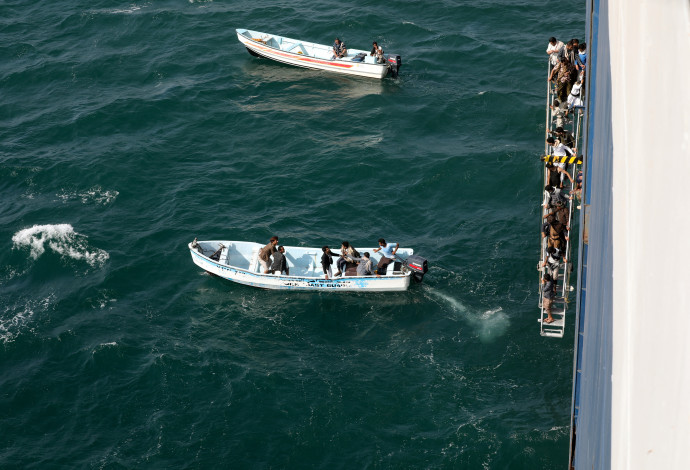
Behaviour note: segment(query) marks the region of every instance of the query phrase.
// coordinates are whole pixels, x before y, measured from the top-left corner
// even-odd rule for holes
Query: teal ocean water
[[[584,3],[534,0],[339,2],[158,1],[138,2],[9,0],[0,4],[0,430],[0,468],[563,468],[567,465],[572,367],[573,316],[563,340],[541,339],[537,322],[540,174],[538,156],[543,150],[547,38],[583,37]],[[417,250],[432,266],[424,282],[401,294],[288,293],[256,290],[206,275],[192,263],[186,244],[194,238],[265,241],[274,234],[286,245],[319,246],[349,240],[356,246],[372,246],[380,236]],[[375,39],[404,58],[399,80],[351,78],[286,66],[250,56],[235,38],[238,26],[329,44],[337,34],[351,47],[365,48]]]

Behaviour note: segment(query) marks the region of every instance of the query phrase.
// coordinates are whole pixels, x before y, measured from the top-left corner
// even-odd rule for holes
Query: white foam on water
[[[426,290],[430,295],[439,299],[450,305],[453,310],[461,314],[464,319],[475,331],[480,340],[484,342],[492,341],[505,333],[509,326],[509,318],[500,307],[480,313],[471,311],[458,300],[448,295],[427,286]]]
[[[104,190],[99,186],[95,186],[87,190],[80,192],[63,190],[56,195],[64,202],[76,199],[80,199],[83,204],[94,203],[103,205],[107,205],[113,202],[119,194],[119,192],[114,190]]]
[[[58,224],[54,225],[38,225],[18,231],[12,238],[14,249],[30,248],[31,259],[37,259],[46,252],[46,247],[64,257],[85,261],[92,266],[102,266],[110,256],[106,251],[88,246],[87,237],[76,232],[70,224]]]
[[[10,343],[22,332],[28,330],[32,319],[37,312],[46,311],[52,304],[55,298],[54,294],[51,294],[43,299],[37,299],[21,300],[20,303],[10,306],[3,306],[0,316],[0,343],[5,344]]]

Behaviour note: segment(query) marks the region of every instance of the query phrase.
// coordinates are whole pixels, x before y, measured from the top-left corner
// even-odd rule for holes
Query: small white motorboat
[[[420,283],[428,269],[426,260],[413,254],[413,250],[408,248],[398,248],[397,254],[406,258],[389,265],[386,274],[379,276],[374,275],[362,276],[357,275],[356,265],[349,265],[343,276],[326,279],[321,266],[322,248],[284,246],[289,274],[264,274],[261,270],[258,256],[263,244],[240,241],[199,241],[195,240],[188,245],[194,263],[211,274],[245,285],[268,289],[288,290],[349,291],[404,291],[408,289],[411,278]],[[380,259],[380,253],[373,253],[373,249],[359,249],[360,253],[369,252],[374,268]],[[334,256],[334,269],[337,256]]]
[[[384,54],[384,63],[378,63],[374,56],[370,56],[368,51],[347,48],[347,56],[340,58],[334,58],[332,47],[260,32],[243,29],[236,29],[237,35],[240,42],[245,45],[250,54],[254,56],[264,57],[288,64],[308,68],[323,70],[340,73],[382,79],[390,72],[392,77],[396,79],[401,63],[401,56],[393,54]]]

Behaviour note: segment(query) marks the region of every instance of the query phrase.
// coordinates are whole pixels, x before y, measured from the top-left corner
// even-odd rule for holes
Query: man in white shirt
[[[563,41],[559,41],[554,37],[549,38],[549,44],[547,48],[546,52],[550,57],[550,61],[552,65],[557,65],[559,60],[558,57],[558,52],[565,47]]]

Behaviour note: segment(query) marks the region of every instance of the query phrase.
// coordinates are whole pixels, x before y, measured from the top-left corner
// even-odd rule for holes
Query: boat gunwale
[[[363,276],[344,276],[335,278],[325,279],[321,277],[312,277],[302,276],[266,274],[257,272],[227,264],[223,264],[211,259],[207,256],[199,252],[192,246],[193,242],[189,242],[188,247],[191,253],[202,258],[209,263],[222,269],[231,269],[261,278],[272,279],[279,279],[284,278],[298,280],[307,280],[311,281],[315,280],[324,281],[338,281],[360,279],[374,280],[378,279],[383,280],[394,278],[394,279],[401,278],[410,277],[412,273],[411,270],[405,273],[380,276],[373,275]],[[203,241],[199,243],[207,243],[211,241]]]
[[[334,65],[330,63],[338,60],[336,59],[326,59],[320,58],[314,55],[304,54],[300,54],[293,52],[284,50],[270,45],[265,42],[256,40],[257,38],[248,37],[240,31],[249,32],[253,32],[261,34],[265,34],[274,37],[279,37],[284,40],[293,41],[298,44],[306,43],[315,46],[323,46],[327,51],[329,46],[308,41],[302,41],[282,36],[245,29],[238,29],[236,31],[237,35],[260,44],[265,47],[284,54],[288,54],[296,58],[307,57],[320,61],[324,61],[324,65]],[[375,63],[357,62],[352,60],[346,61],[341,60],[335,63],[346,63],[351,62],[355,64],[359,64],[369,66],[374,66],[380,68],[388,68],[388,63]],[[356,49],[352,49],[353,53],[355,51],[365,53],[367,51]],[[311,67],[308,65],[298,65],[307,68],[313,68],[320,69],[317,67]],[[241,41],[247,48],[253,42],[248,43]],[[280,61],[280,59],[269,57],[270,59]],[[293,64],[289,63],[289,65],[296,65],[298,64]]]

